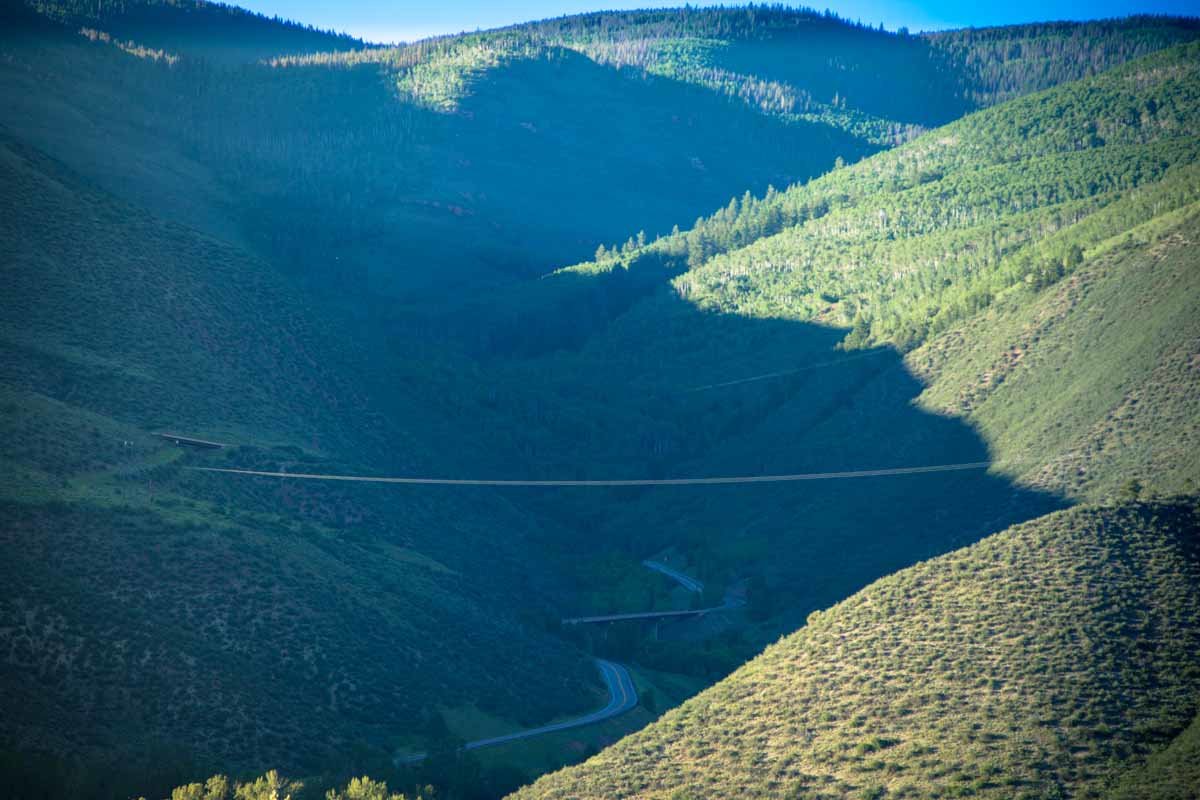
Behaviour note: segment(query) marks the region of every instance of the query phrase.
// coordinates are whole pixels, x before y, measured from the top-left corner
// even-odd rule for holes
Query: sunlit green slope
[[[938,412],[963,415],[977,426],[1006,470],[1024,482],[1080,498],[1104,498],[1147,489],[1166,493],[1195,492],[1200,476],[1200,368],[1200,261],[1195,244],[1200,234],[1200,205],[1194,202],[1096,245],[1071,277],[1031,298],[1020,295],[1006,298],[986,312],[910,354],[907,361],[929,384],[920,398],[924,406]],[[1158,192],[1144,191],[1142,199],[1158,203]],[[1197,181],[1196,170],[1187,170],[1187,181]]]
[[[1188,724],[1200,698],[1200,526],[1193,505],[1150,504],[1119,507],[1079,507],[1012,528],[970,547],[898,572],[834,606],[714,687],[580,766],[546,777],[516,797],[873,797],[1090,797]]]
[[[688,270],[674,281],[678,293],[708,310],[853,326],[848,344],[893,343],[906,349],[986,306],[996,297],[1026,284],[1046,285],[1075,267],[1090,246],[1193,198],[1193,185],[1175,172],[1195,160],[1197,148],[1197,51],[1194,45],[1177,47],[1101,74],[974,114],[893,150],[787,191],[739,201],[683,233],[575,270],[589,275],[623,266],[636,273]],[[1162,181],[1169,183],[1154,204],[1139,203],[1132,190]]]
[[[693,232],[624,258],[632,270],[677,258],[692,262],[674,292],[640,302],[585,346],[582,358],[616,350],[633,394],[656,374],[673,379],[671,442],[706,437],[715,454],[686,461],[689,471],[758,464],[761,472],[816,470],[816,464],[890,464],[935,453],[951,461],[956,418],[971,426],[1001,473],[1064,498],[1100,501],[1196,490],[1198,275],[1196,255],[1196,49],[1190,45],[964,119],[902,147],[773,198],[736,205]],[[1188,792],[1187,733],[1143,767],[1139,764],[1183,730],[1197,709],[1195,556],[1200,532],[1192,500],[1180,505],[1085,506],[1053,514],[886,578],[826,613],[693,702],[581,767],[544,779],[522,796],[668,797],[787,796],[1099,796],[1115,785],[1125,793]],[[830,576],[860,575],[910,528],[932,534],[945,524],[994,524],[1005,512],[976,487],[939,479],[932,488],[915,481],[893,491],[881,485],[762,492],[727,511],[720,499],[644,499],[612,525],[613,536],[647,518],[664,543],[682,544],[698,563],[768,576],[777,615],[821,597]],[[885,349],[834,349],[847,329],[830,326],[824,346],[806,322],[851,324],[851,348],[897,336],[914,349],[898,364]],[[846,520],[863,522],[873,514],[876,539],[845,537]],[[910,398],[945,424],[889,412]],[[1131,107],[1168,111],[1160,122],[1131,118]],[[782,218],[783,231],[739,248],[738,236],[754,239]],[[609,264],[583,268],[563,276],[606,275]],[[1090,124],[1105,135],[1089,142],[1074,136]],[[690,340],[689,327],[728,334]],[[955,516],[960,503],[975,506],[976,515]],[[932,541],[905,543],[910,557]],[[905,168],[928,178],[901,180]]]

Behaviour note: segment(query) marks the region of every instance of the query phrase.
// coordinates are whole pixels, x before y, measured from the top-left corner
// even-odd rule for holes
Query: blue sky
[[[488,0],[302,0],[228,0],[234,4],[265,13],[354,34],[373,41],[409,41],[426,36],[495,27],[511,23],[600,9],[678,6],[681,2],[598,0],[514,0],[505,3]],[[882,22],[890,31],[904,25],[914,31],[953,27],[992,25],[1051,19],[1088,19],[1140,13],[1163,13],[1189,15],[1200,14],[1200,0],[1019,0],[982,4],[944,0],[847,0],[835,2],[811,2],[822,9],[827,5],[841,16],[876,25]]]

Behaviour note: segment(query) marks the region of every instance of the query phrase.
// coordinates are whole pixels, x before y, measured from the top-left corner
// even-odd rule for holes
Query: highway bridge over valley
[[[732,603],[726,603],[720,606],[695,609],[656,611],[587,616],[565,618],[561,620],[563,625],[593,624],[637,620],[659,620],[663,619],[702,616],[709,613],[726,610],[736,606]]]

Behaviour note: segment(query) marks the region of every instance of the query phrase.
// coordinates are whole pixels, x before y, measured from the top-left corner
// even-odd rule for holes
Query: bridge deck
[[[565,618],[561,620],[562,624],[567,625],[596,623],[644,619],[653,619],[692,616],[699,616],[712,612],[724,610],[724,606],[699,609],[680,610],[653,612],[644,612]]]
[[[154,434],[179,446],[185,446],[208,449],[219,449],[229,446],[224,443],[183,436],[168,432],[161,432]]]

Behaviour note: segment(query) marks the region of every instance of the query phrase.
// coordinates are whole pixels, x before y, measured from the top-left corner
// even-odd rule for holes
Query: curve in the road
[[[609,701],[603,708],[583,716],[509,734],[472,741],[464,745],[463,750],[473,750],[593,724],[612,718],[631,710],[638,705],[638,695],[632,678],[625,666],[602,659],[595,659],[609,694]],[[420,762],[427,757],[427,753],[418,753],[395,758],[396,764],[410,764]]]
[[[642,562],[645,567],[658,572],[674,580],[690,592],[697,593],[703,592],[703,583],[658,561],[648,559]]]

